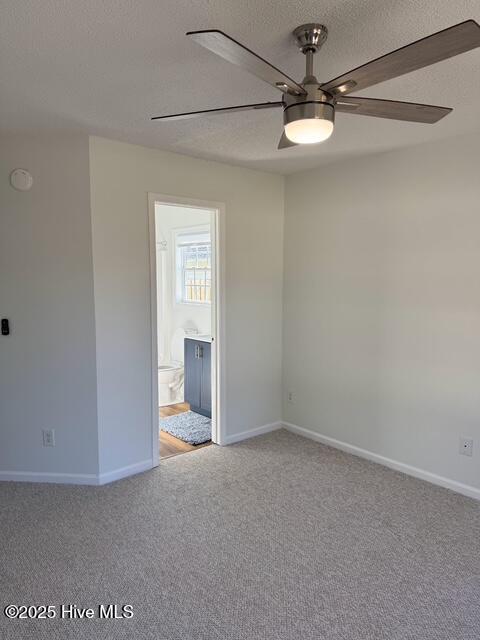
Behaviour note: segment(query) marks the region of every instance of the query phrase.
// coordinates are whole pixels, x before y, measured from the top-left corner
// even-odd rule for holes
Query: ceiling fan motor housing
[[[294,96],[287,94],[284,97],[284,111],[283,113],[285,125],[295,121],[307,119],[316,119],[327,120],[334,123],[334,98],[329,94],[321,90],[318,84],[308,84],[304,86],[307,95],[298,96]]]

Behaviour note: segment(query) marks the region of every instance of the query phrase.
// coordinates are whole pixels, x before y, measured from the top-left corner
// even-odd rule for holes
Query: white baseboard
[[[59,473],[37,472],[9,471],[0,471],[0,481],[26,482],[39,483],[54,483],[65,484],[88,485],[94,485],[98,484],[98,476],[95,474],[75,474]]]
[[[148,459],[140,462],[107,472],[99,474],[97,484],[102,485],[133,475],[152,469],[153,467],[152,459]]]
[[[250,429],[227,436],[224,438],[224,442],[221,443],[227,445],[233,444],[256,436],[265,434],[269,432],[277,430],[283,427],[284,423],[280,421],[276,421],[278,422],[271,423]]]
[[[100,474],[79,474],[57,473],[33,472],[9,471],[0,471],[0,481],[26,482],[39,483],[50,483],[84,485],[103,485],[125,477],[137,474],[153,468],[152,459],[144,461],[123,467],[115,470]]]
[[[467,496],[480,501],[480,489],[430,472],[380,455],[373,452],[321,434],[288,422],[282,422],[283,426],[288,430],[294,433],[346,452],[369,460],[395,470]]]

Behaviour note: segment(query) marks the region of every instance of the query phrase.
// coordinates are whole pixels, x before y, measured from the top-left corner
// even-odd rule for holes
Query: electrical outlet
[[[43,446],[48,447],[54,447],[55,445],[55,433],[54,429],[44,429],[43,431],[42,429],[43,441]]]
[[[293,404],[295,401],[295,395],[293,391],[288,391],[287,394],[287,402]]]
[[[472,456],[473,454],[473,440],[474,439],[461,436],[459,440],[459,453],[462,455],[468,456]]]

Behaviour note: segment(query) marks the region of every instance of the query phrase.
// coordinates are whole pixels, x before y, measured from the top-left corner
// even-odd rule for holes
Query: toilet
[[[196,335],[198,332],[194,329],[187,329],[179,328],[175,330],[172,338],[170,354],[170,361],[158,365],[158,397],[159,407],[184,401],[184,340],[187,335]]]

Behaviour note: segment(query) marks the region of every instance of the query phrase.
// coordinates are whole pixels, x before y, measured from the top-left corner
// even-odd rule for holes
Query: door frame
[[[213,339],[211,347],[212,373],[212,441],[220,446],[225,444],[226,375],[225,358],[225,274],[226,270],[225,247],[225,204],[220,202],[148,192],[148,221],[150,276],[151,359],[151,390],[152,402],[151,406],[152,428],[152,464],[157,467],[160,461],[159,452],[158,377],[157,298],[155,218],[155,203],[201,209],[208,209],[212,211],[212,313],[211,334]]]

